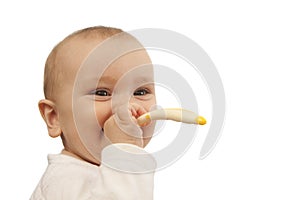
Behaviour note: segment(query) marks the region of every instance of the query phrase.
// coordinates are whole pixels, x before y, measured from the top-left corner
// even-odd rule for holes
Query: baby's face
[[[99,66],[96,61],[91,63],[97,67],[91,67],[87,61],[84,62],[94,48],[99,44],[99,40],[76,39],[71,46],[65,45],[66,53],[61,57],[64,67],[61,74],[63,78],[61,84],[57,90],[57,94],[55,98],[55,102],[58,108],[60,124],[63,134],[62,138],[66,151],[74,156],[93,163],[99,164],[100,157],[102,148],[108,143],[103,134],[104,122],[114,114],[115,108],[125,104],[137,104],[142,107],[147,111],[156,104],[153,75],[153,69],[150,58],[145,50],[138,50],[124,55],[114,60],[107,66]],[[154,125],[142,128],[145,144],[148,143],[153,133]]]

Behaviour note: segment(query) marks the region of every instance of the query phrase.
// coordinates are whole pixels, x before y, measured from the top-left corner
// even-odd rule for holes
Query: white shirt
[[[110,199],[131,200],[139,199],[148,200],[153,199],[153,183],[154,171],[156,163],[153,157],[142,149],[134,145],[119,143],[121,144],[108,145],[102,152],[102,163],[100,167],[72,157],[63,154],[53,155],[48,155],[48,166],[44,174],[30,199],[35,200],[97,200],[112,200]]]

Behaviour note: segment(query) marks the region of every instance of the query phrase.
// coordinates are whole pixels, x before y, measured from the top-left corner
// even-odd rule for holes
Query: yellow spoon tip
[[[206,119],[204,117],[200,116],[198,116],[196,120],[196,122],[200,125],[205,125],[206,123]]]

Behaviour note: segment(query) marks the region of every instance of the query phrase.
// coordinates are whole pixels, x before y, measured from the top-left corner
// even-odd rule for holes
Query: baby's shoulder
[[[49,164],[43,177],[44,181],[50,183],[55,182],[55,184],[60,184],[64,185],[69,183],[74,185],[75,183],[79,183],[88,181],[88,182],[95,178],[98,175],[99,171],[97,166],[91,164],[66,155],[61,154],[58,154],[54,155],[48,155],[48,162]]]
[[[88,189],[95,179],[99,178],[99,174],[98,167],[72,157],[60,154],[55,155],[49,155],[48,160],[49,164],[39,184],[40,190],[45,194],[53,194],[58,192],[79,191],[83,192],[83,190]]]

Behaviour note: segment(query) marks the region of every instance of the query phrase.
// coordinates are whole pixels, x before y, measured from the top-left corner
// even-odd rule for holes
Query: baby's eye
[[[139,89],[134,92],[134,96],[143,96],[150,93],[147,89]]]
[[[94,95],[101,96],[111,96],[110,92],[108,90],[102,89],[98,89],[92,92]]]

